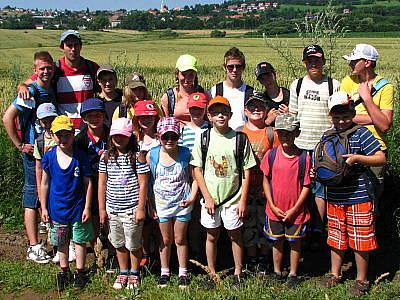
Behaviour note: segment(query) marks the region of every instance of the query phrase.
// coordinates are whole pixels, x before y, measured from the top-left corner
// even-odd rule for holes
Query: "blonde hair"
[[[127,108],[133,107],[136,102],[140,100],[151,100],[150,94],[149,93],[146,87],[144,87],[145,91],[144,99],[139,99],[135,94],[132,89],[128,86],[125,86],[123,90],[123,92],[122,101]]]
[[[180,88],[179,79],[178,77],[180,70],[176,68],[174,71],[174,73],[176,84],[175,86],[177,91],[177,98],[176,96],[177,103],[181,98],[179,94]],[[195,72],[196,74],[194,81],[193,88],[193,92],[195,92],[198,85],[198,77],[197,72]]]

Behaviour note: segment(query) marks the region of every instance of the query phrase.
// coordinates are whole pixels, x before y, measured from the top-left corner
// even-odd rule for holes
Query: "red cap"
[[[150,100],[141,100],[137,102],[136,102],[134,106],[135,117],[136,116],[148,116],[150,115],[155,116],[158,114],[157,111],[154,101]]]
[[[189,108],[194,107],[204,108],[207,106],[208,102],[208,100],[205,94],[197,92],[195,93],[190,94],[188,101],[187,107]]]

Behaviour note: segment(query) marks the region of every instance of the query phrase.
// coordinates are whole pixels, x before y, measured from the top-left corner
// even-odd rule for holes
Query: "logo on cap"
[[[150,104],[146,104],[146,108],[150,110],[154,110],[155,108],[155,106],[153,104],[149,103]]]

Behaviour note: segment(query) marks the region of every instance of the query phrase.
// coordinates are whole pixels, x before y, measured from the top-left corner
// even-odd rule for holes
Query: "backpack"
[[[247,135],[242,132],[236,132],[236,138],[235,136],[236,141],[235,146],[235,160],[239,175],[239,182],[237,190],[235,191],[229,196],[220,203],[215,206],[219,207],[226,203],[234,197],[239,191],[242,185],[242,178],[244,178],[243,164],[244,160],[244,153],[246,145],[247,139]],[[211,129],[209,129],[201,133],[201,141],[200,139],[201,144],[202,166],[203,173],[204,175],[205,168],[208,149],[209,145]]]
[[[302,151],[299,158],[299,162],[298,177],[301,188],[302,187],[304,186],[304,182],[306,167],[306,161],[307,151],[303,150]],[[268,179],[271,184],[272,176],[272,170],[273,166],[276,156],[278,147],[273,147],[268,154],[268,160],[269,168]]]
[[[166,92],[167,96],[168,116],[171,117],[175,116],[174,115],[174,112],[176,100],[175,94],[173,88],[169,88]],[[198,85],[197,85],[194,92],[197,92],[204,93],[204,89],[202,86]]]
[[[119,113],[118,117],[121,118],[127,118],[127,108],[126,106],[122,101],[119,106]]]
[[[37,147],[39,153],[42,158],[44,154],[45,143],[45,139],[44,135],[45,131],[43,130],[37,137],[36,139]]]
[[[178,147],[178,157],[177,161],[181,164],[183,169],[189,174],[188,168],[191,154],[190,156],[190,151],[187,147],[179,146]],[[159,159],[161,146],[157,146],[150,149],[150,168],[154,181],[156,177],[156,169],[159,162]]]
[[[382,78],[380,80],[373,85],[371,92],[371,96],[374,97],[380,89],[381,89],[389,83],[386,79]],[[354,102],[354,106],[356,106],[364,101],[361,97],[359,99]]]
[[[329,95],[330,97],[333,93],[333,82],[332,78],[328,76],[327,78],[328,84]],[[297,83],[296,90],[297,97],[299,97],[300,92],[303,80],[303,78],[299,78]]]
[[[246,84],[245,94],[244,101],[245,104],[247,100],[248,100],[250,96],[252,96],[254,92],[254,88]],[[216,87],[216,91],[215,96],[223,96],[223,82],[218,82],[220,83],[217,83],[215,87]]]
[[[354,169],[346,163],[346,158],[343,158],[342,155],[350,153],[349,137],[361,127],[360,125],[355,125],[343,132],[338,132],[333,129],[326,132],[319,143],[316,146],[314,153],[314,167],[316,179],[324,185],[330,187],[341,186],[345,180],[353,175],[354,175]]]

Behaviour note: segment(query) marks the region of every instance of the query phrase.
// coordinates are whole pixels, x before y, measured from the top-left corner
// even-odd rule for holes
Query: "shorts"
[[[377,248],[377,242],[375,234],[375,225],[374,206],[372,202],[344,205],[334,204],[329,201],[327,206],[328,228],[328,235],[327,244],[333,248],[340,250],[345,250],[349,247],[354,250],[361,251],[370,251]]]
[[[271,220],[267,216],[265,220],[264,232],[267,238],[274,241],[285,239],[290,242],[293,242],[301,239],[305,237],[307,229],[306,223],[302,224],[293,224],[281,221],[277,221]]]
[[[245,247],[250,247],[254,246],[259,247],[262,245],[264,246],[268,246],[268,243],[263,233],[263,229],[266,216],[265,211],[265,202],[264,198],[261,194],[255,195],[249,194],[248,198],[247,213],[246,217],[244,218],[243,231],[243,242]]]
[[[181,222],[189,222],[191,219],[191,213],[187,213],[189,214],[179,216],[171,217],[159,217],[159,223],[163,223],[173,219],[177,220]]]
[[[124,247],[130,251],[134,251],[142,247],[142,236],[143,222],[137,224],[135,220],[136,209],[135,209],[124,212],[116,213],[108,213],[109,223],[109,234],[108,238],[111,243],[116,249]]]
[[[222,206],[215,209],[215,215],[209,215],[204,205],[202,205],[201,210],[201,216],[200,221],[201,225],[207,229],[211,229],[220,227],[223,221],[224,229],[230,230],[234,230],[239,228],[243,225],[243,221],[239,217],[237,211],[238,203],[227,207]]]
[[[93,226],[91,220],[84,223],[80,221],[76,221],[72,223],[61,223],[54,221],[50,221],[50,241],[53,246],[67,246],[72,238],[72,242],[79,244],[84,244],[93,240],[94,238]]]
[[[315,180],[312,185],[312,193],[316,195],[314,196],[325,200],[326,198],[326,188],[323,184],[318,181]]]
[[[40,205],[37,193],[36,181],[35,164],[35,158],[23,152],[22,157],[23,161],[24,177],[23,196],[22,200],[23,204],[23,208],[37,209]]]

